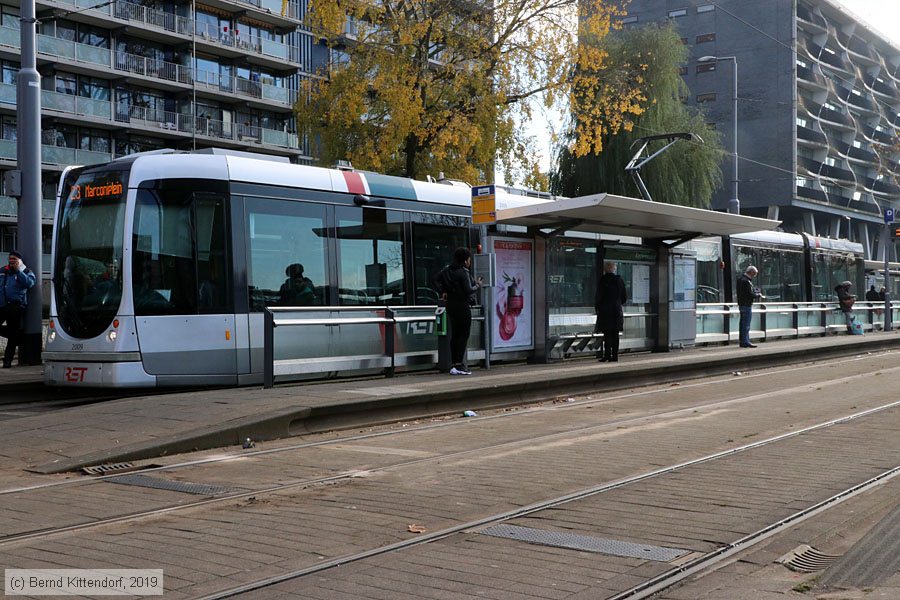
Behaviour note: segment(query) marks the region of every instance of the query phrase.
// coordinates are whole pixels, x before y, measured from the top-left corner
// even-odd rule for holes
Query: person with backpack
[[[483,283],[481,278],[474,279],[469,271],[472,259],[471,251],[463,246],[454,251],[453,262],[446,266],[435,276],[433,284],[445,303],[450,329],[451,375],[471,375],[466,362],[467,344],[470,335],[472,317],[471,306],[477,303],[477,292]]]
[[[835,292],[838,298],[839,307],[843,314],[845,319],[848,332],[853,334],[855,318],[853,312],[853,305],[855,304],[856,296],[850,292],[852,285],[852,281],[843,281],[835,287]]]

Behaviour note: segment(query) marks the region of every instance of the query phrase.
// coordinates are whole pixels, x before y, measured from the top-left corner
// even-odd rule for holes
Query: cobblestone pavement
[[[249,490],[242,498],[33,539],[0,543],[0,561],[8,567],[165,568],[167,598],[192,598],[298,569],[306,569],[389,544],[395,544],[554,497],[681,463],[897,400],[890,387],[871,384],[896,378],[896,355],[886,353],[641,389],[593,393],[522,409],[490,411],[477,418],[439,420],[260,444],[256,451],[309,443],[277,453],[245,453],[238,459],[149,474],[156,480]],[[509,524],[701,553],[725,544],[900,462],[900,409],[896,408],[709,462],[514,519]],[[483,535],[476,527],[430,543],[376,556],[250,593],[245,598],[601,598],[670,568],[668,563],[531,544]],[[80,523],[144,509],[176,506],[197,498],[186,493],[103,481],[4,494],[0,522],[2,535]],[[252,491],[288,482],[298,486],[270,492]],[[34,482],[61,480],[34,476]]]

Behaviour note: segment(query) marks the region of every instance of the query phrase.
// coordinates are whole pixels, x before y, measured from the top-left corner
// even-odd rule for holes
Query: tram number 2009
[[[79,383],[84,382],[85,372],[87,371],[87,367],[66,367],[65,372],[65,380],[70,383]]]

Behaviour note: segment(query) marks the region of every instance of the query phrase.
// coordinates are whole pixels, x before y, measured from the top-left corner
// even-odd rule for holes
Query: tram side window
[[[782,257],[783,263],[783,302],[802,302],[804,298],[803,291],[803,256],[801,252],[788,251],[783,253]]]
[[[752,265],[759,267],[759,263],[757,253],[755,248],[740,246],[734,246],[733,259],[734,264],[733,271],[731,275],[732,279],[732,289],[736,291],[737,278],[746,271],[747,267]],[[758,281],[753,284],[759,286]],[[737,301],[736,294],[734,300],[735,303]]]
[[[232,298],[227,256],[227,231],[225,201],[221,196],[209,194],[196,194],[194,202],[197,225],[197,275],[199,283],[198,294],[198,305],[200,313],[232,313]]]
[[[758,250],[759,261],[756,265],[759,271],[755,284],[760,290],[765,297],[766,302],[783,302],[783,276],[781,256],[779,250],[764,248]]]
[[[447,216],[447,224],[431,225],[417,222],[413,226],[413,250],[415,258],[415,263],[413,267],[415,291],[414,304],[419,305],[433,305],[437,303],[438,296],[431,283],[435,275],[446,265],[452,261],[454,250],[459,247],[468,247],[468,231],[463,226],[462,220],[457,217]]]
[[[834,299],[834,294],[833,287],[831,283],[830,270],[827,257],[819,252],[812,254],[812,300],[819,302],[826,302]]]
[[[340,256],[339,281],[339,301],[341,305],[399,305],[405,303],[404,252],[402,229],[403,217],[402,213],[375,208],[357,208],[341,207],[336,210],[337,224],[337,235]]]
[[[193,195],[189,193],[180,193],[172,191],[139,190],[135,215],[133,254],[133,284],[135,311],[138,315],[191,314],[197,313],[197,286],[193,244],[194,220],[191,207]]]
[[[326,304],[327,293],[325,208],[321,205],[311,203],[289,202],[247,198],[247,208],[249,267],[248,280],[251,311],[260,312],[267,306],[302,306]]]

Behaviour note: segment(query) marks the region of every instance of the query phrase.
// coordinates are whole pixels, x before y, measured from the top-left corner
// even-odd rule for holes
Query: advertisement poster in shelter
[[[493,238],[493,251],[495,255],[496,279],[493,296],[493,309],[492,348],[495,351],[533,349],[533,241],[514,238]]]

